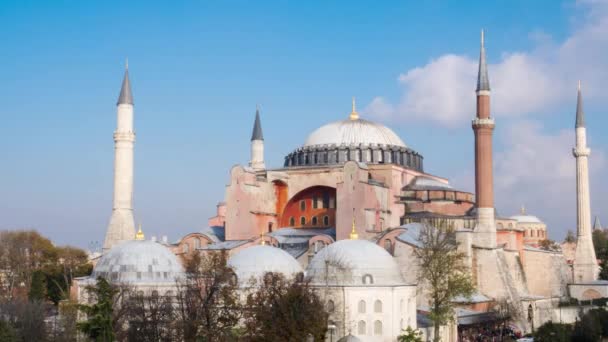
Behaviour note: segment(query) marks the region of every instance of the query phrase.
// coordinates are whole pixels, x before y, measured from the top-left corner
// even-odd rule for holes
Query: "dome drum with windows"
[[[348,119],[329,123],[313,131],[308,137],[305,144],[286,156],[284,166],[291,167],[332,165],[344,164],[348,161],[355,161],[370,164],[392,164],[399,165],[423,172],[423,156],[407,147],[397,134],[386,126],[359,118],[353,98],[353,106],[352,111]]]

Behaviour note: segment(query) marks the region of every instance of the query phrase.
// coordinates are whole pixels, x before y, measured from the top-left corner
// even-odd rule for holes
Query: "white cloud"
[[[536,46],[530,51],[505,51],[498,62],[489,64],[490,81],[492,90],[492,114],[497,117],[518,116],[547,113],[561,105],[574,102],[577,79],[583,79],[586,98],[600,97],[607,92],[608,66],[608,1],[585,1],[581,4],[587,9],[584,19],[575,25],[571,35],[561,43],[555,44],[548,35],[541,31],[532,32],[529,37]],[[415,119],[432,121],[445,126],[456,126],[467,124],[475,113],[475,101],[474,92],[477,73],[478,57],[449,54],[430,60],[426,65],[411,69],[398,76],[398,82],[403,91],[401,98],[393,105],[386,97],[378,96],[364,109],[370,115],[396,121]],[[492,45],[491,32],[486,37],[486,49],[497,49]]]
[[[529,208],[529,212],[540,217],[548,223],[551,236],[556,239],[561,239],[565,234],[565,229],[574,229],[576,213],[576,195],[575,191],[576,167],[575,160],[571,152],[574,145],[574,132],[570,130],[563,130],[553,133],[544,132],[540,123],[526,120],[519,120],[505,128],[507,134],[503,136],[503,144],[509,148],[495,154],[495,185],[496,203],[501,213],[507,216],[516,212],[521,204]],[[593,150],[589,160],[590,179],[601,179],[601,173],[605,166],[605,154],[599,150]],[[592,188],[592,194],[601,195]]]

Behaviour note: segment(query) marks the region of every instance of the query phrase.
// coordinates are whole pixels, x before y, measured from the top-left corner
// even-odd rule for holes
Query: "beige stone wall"
[[[524,269],[529,291],[531,295],[550,297],[561,297],[567,295],[567,285],[572,279],[570,268],[566,263],[565,259],[561,253],[548,252],[524,249]]]

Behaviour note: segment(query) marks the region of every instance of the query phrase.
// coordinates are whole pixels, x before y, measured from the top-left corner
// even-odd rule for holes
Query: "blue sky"
[[[602,0],[577,3],[570,1],[412,1],[360,2],[356,1],[262,2],[240,1],[192,2],[106,1],[4,1],[0,3],[1,76],[0,173],[0,228],[35,228],[59,243],[86,247],[103,238],[111,210],[113,147],[112,135],[115,125],[115,105],[127,56],[135,100],[136,130],[135,201],[136,215],[148,235],[169,235],[171,240],[203,227],[223,195],[231,165],[248,162],[250,136],[256,103],[261,105],[268,166],[281,166],[284,156],[303,142],[310,131],[324,123],[348,116],[351,96],[356,96],[363,115],[391,126],[407,144],[424,155],[426,171],[452,179],[454,184],[472,191],[473,140],[470,125],[475,80],[468,72],[478,55],[480,27],[486,30],[491,83],[496,70],[497,113],[496,146],[498,188],[497,203],[500,214],[511,215],[523,204],[549,224],[550,236],[558,240],[574,225],[573,160],[570,155],[575,96],[575,78],[581,74],[589,86],[587,108],[592,159],[593,211],[600,216],[606,206],[602,199],[604,184],[600,179],[606,147],[603,84],[594,78],[603,75],[608,58],[608,41],[585,39],[585,32],[603,32],[606,13]],[[585,46],[586,61],[571,58],[570,45]],[[510,71],[521,64],[523,70],[538,68],[540,74]],[[428,95],[437,106],[418,107]],[[392,109],[385,111],[377,108],[379,98]],[[521,84],[535,85],[522,94]],[[566,171],[557,172],[553,166],[562,164]],[[554,156],[540,162],[536,156]]]

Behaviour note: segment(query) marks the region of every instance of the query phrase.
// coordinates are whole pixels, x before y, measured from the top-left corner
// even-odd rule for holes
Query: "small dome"
[[[304,147],[310,146],[327,145],[372,145],[370,144],[396,146],[406,148],[405,143],[389,128],[383,125],[362,119],[351,120],[350,119],[338,121],[327,124],[317,129],[310,134],[305,142]]]
[[[409,190],[453,190],[452,186],[446,182],[442,182],[433,178],[426,176],[416,176],[409,184],[404,187],[404,189]]]
[[[173,283],[183,275],[183,269],[176,257],[169,249],[155,241],[130,240],[117,245],[100,258],[92,273],[91,278],[95,279],[100,276],[113,283]]]
[[[510,219],[512,219],[516,220],[521,223],[543,223],[538,217],[531,215],[514,215],[516,216],[511,216]]]
[[[257,280],[261,279],[267,272],[281,273],[288,277],[292,277],[299,273],[303,272],[301,265],[288,253],[280,248],[264,245],[257,245],[240,251],[229,258],[228,265],[234,269],[238,280],[241,284],[245,284],[253,278]]]
[[[376,244],[365,240],[341,240],[322,249],[311,261],[306,272],[313,284],[368,286],[383,286],[406,285],[399,268],[393,257],[385,250]]]
[[[357,337],[350,334],[348,335],[343,337],[338,340],[338,342],[362,342],[362,340]]]

